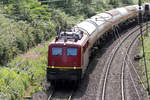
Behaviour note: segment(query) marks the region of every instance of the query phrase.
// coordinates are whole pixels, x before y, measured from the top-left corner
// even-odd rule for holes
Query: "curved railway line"
[[[121,41],[120,42],[112,52],[112,53],[109,57],[109,59],[105,66],[107,68],[105,74],[103,84],[102,93],[101,100],[108,100],[111,98],[107,99],[106,99],[107,97],[105,96],[112,97],[108,94],[110,93],[107,93],[107,88],[109,87],[108,84],[109,81],[113,81],[111,79],[111,75],[110,75],[112,67],[111,69],[111,66],[116,55],[120,48],[121,49],[122,49],[121,46],[127,39],[133,35],[134,35],[134,38],[135,36],[134,40],[132,40],[130,45],[127,50],[124,60],[124,62],[126,61],[128,53],[132,45],[140,34],[139,32],[137,35],[135,35],[133,34],[135,33],[140,29],[136,27],[136,30],[135,30],[129,34]],[[120,86],[121,90],[120,99],[118,100],[125,100],[124,87],[124,77],[125,63],[123,63],[121,68],[121,73],[117,73],[121,75],[116,76],[119,77],[118,80],[120,77]],[[134,84],[134,81],[133,80],[131,74],[130,75],[130,76],[132,80],[133,84]],[[135,87],[137,93],[138,94],[138,98],[141,98],[140,97],[138,93],[137,89]],[[136,73],[138,76],[139,79],[139,76],[136,71]],[[97,98],[97,100],[99,99],[99,95]],[[114,74],[114,72],[116,71],[112,70]],[[113,84],[112,86],[109,86],[113,88]],[[118,88],[119,90],[119,86],[118,84]],[[115,89],[114,92],[115,94]],[[114,78],[113,76],[112,78]],[[115,83],[117,83],[116,81]],[[134,85],[134,87],[136,86]],[[140,100],[142,99],[138,99]],[[109,89],[108,90],[109,92]]]

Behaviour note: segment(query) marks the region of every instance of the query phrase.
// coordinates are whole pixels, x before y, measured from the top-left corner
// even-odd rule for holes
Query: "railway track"
[[[102,90],[101,100],[106,100],[106,91],[108,90],[105,88],[110,86],[107,86],[108,82],[110,79],[108,79],[112,76],[109,75],[110,73],[111,66],[115,57],[121,46],[127,39],[133,35],[135,35],[133,34],[137,32],[140,33],[138,32],[139,30],[138,26],[137,28],[136,26],[135,30],[130,33],[120,41],[120,42],[112,52],[112,53],[109,57],[109,59],[106,65],[105,64],[106,69],[104,77],[103,85]],[[124,76],[125,64],[124,62],[122,67],[120,67],[121,69],[121,73],[118,74],[121,74],[116,77],[120,76],[118,77],[122,78],[119,80],[121,80],[120,85],[121,92],[120,97],[121,100],[125,100],[124,89]],[[131,46],[128,47],[129,51],[130,49],[130,48],[132,45],[136,39],[140,34],[136,34],[138,35],[133,36],[135,37],[133,41],[132,41],[133,43],[131,43]],[[96,100],[99,100],[99,97],[101,96],[98,95]],[[124,58],[124,61],[126,61],[126,58]],[[126,54],[127,56],[127,51]],[[98,91],[100,91],[99,89]],[[119,89],[119,86],[118,87]]]
[[[61,91],[62,92],[53,90],[50,95],[49,94],[48,100],[72,100],[72,95],[73,97],[74,90],[73,90],[69,92],[65,93]]]

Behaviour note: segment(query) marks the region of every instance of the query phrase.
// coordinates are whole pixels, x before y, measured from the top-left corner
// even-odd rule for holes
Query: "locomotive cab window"
[[[54,56],[58,56],[62,55],[62,48],[57,47],[53,47],[52,50],[52,55]]]
[[[67,56],[77,56],[77,48],[67,48]]]

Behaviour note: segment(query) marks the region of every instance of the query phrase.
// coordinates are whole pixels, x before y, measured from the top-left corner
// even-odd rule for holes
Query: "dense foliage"
[[[26,96],[32,95],[37,91],[42,90],[44,91],[45,89],[40,86],[45,78],[46,73],[47,57],[47,51],[49,42],[48,42],[40,45],[39,45],[35,48],[31,50],[27,53],[23,55],[20,55],[14,59],[9,63],[8,62],[7,67],[1,67],[0,70],[0,100],[22,100],[22,97],[26,95],[28,91],[26,93],[26,90],[30,90],[30,94]]]
[[[131,4],[135,3],[131,0],[0,0],[0,65],[6,67],[0,67],[0,99],[5,100],[20,100],[26,93],[26,91],[31,85],[33,89],[32,94],[36,91],[41,89],[40,86],[41,82],[45,79],[45,74],[47,54],[47,50],[48,42],[42,46],[38,46],[37,48],[31,50],[27,53],[23,55],[22,53],[27,52],[31,48],[50,39],[54,36],[61,31],[72,27],[76,23],[94,15],[105,10],[113,9],[111,8],[121,6],[124,4]],[[12,60],[16,55],[20,55]]]
[[[64,12],[59,9],[56,10],[51,8],[48,8],[48,5],[41,5],[41,3],[35,0],[8,0],[4,2],[3,1],[3,5],[1,9],[2,12],[0,14],[0,25],[1,23],[0,32],[0,58],[4,58],[2,59],[0,59],[0,64],[5,64],[16,55],[20,53],[26,52],[28,49],[40,43],[49,39],[61,30],[63,30],[70,27],[76,23],[81,19],[83,19],[83,17],[79,17],[79,19],[77,19],[77,17],[70,16],[68,15]]]

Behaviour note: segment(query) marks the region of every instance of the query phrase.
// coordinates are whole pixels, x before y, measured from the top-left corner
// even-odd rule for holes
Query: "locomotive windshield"
[[[52,54],[53,56],[57,56],[62,55],[62,48],[58,47],[53,47],[52,50]]]
[[[77,48],[67,48],[67,56],[77,56]]]

